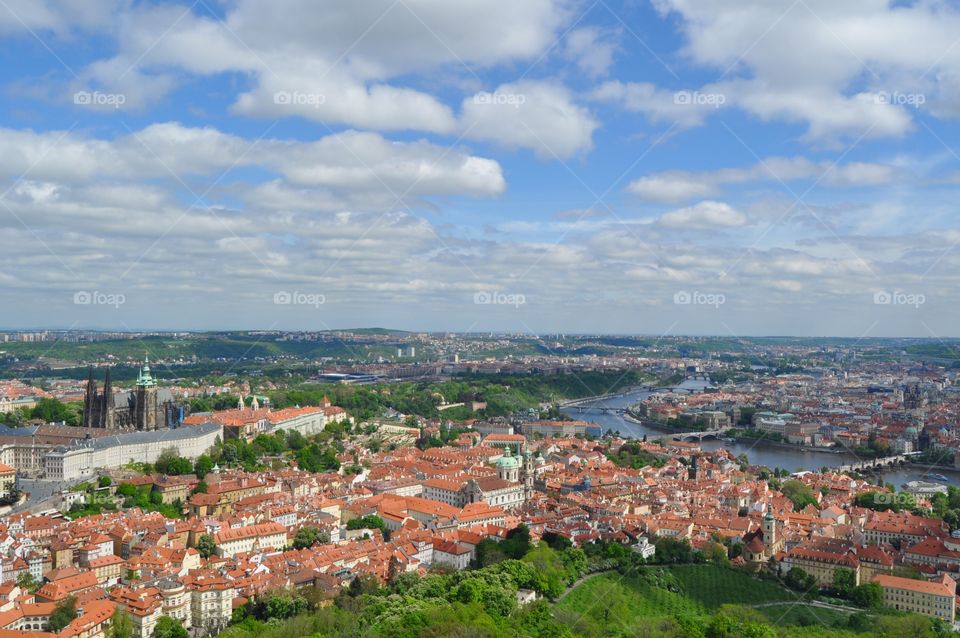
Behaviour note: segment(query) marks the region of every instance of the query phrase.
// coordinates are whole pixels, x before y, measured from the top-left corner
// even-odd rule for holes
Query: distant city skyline
[[[720,336],[806,336],[951,338],[960,336],[960,125],[960,7],[934,2],[788,0],[605,2],[570,0],[462,0],[456,4],[424,0],[361,3],[247,0],[227,3],[7,0],[0,7],[0,115],[0,324],[8,330],[89,329],[130,331],[323,330],[378,326],[412,331]]]

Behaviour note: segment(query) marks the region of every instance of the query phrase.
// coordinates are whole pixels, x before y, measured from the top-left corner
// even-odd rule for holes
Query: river
[[[732,443],[708,439],[700,443],[703,450],[725,448],[735,455],[746,454],[750,462],[772,468],[778,467],[793,472],[804,470],[818,471],[823,467],[836,467],[861,460],[851,454],[835,454],[831,452],[796,450],[766,444],[761,441],[754,443]],[[637,438],[647,435],[649,440],[670,435],[667,431],[652,428],[624,419],[621,414],[590,411],[590,407],[626,408],[651,395],[652,391],[638,390],[624,395],[583,404],[584,412],[579,412],[576,407],[561,409],[570,418],[591,422],[603,426],[604,430],[618,432],[622,435]],[[960,473],[938,468],[927,472],[925,468],[914,468],[906,467],[883,473],[883,481],[893,483],[899,490],[903,483],[914,480],[924,480],[941,483],[932,477],[933,473],[947,476],[949,484],[960,486]],[[694,391],[698,392],[709,386],[708,382],[697,379],[688,379],[672,389],[678,392]]]

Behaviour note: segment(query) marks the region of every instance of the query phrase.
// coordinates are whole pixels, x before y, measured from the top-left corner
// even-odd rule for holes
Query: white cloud
[[[70,0],[4,0],[0,14],[0,32],[17,33],[30,37],[24,30],[53,32],[59,36],[67,36],[76,31],[98,31],[105,30],[109,24],[112,12],[124,4],[124,0],[85,0],[81,2]]]
[[[614,56],[618,50],[620,34],[618,31],[610,31],[591,26],[575,28],[567,34],[565,40],[563,54],[565,58],[574,62],[578,68],[590,77],[599,77],[607,74],[614,60]]]
[[[12,176],[29,172],[34,179],[82,183],[98,178],[112,179],[187,178],[194,175],[217,176],[234,167],[260,167],[282,176],[294,187],[321,187],[349,193],[376,190],[416,197],[459,194],[477,196],[495,195],[504,192],[505,183],[500,166],[496,161],[467,154],[462,150],[444,148],[425,141],[392,143],[376,133],[348,131],[308,142],[273,139],[251,140],[224,133],[210,127],[186,127],[176,123],[158,123],[111,142],[56,132],[38,133],[0,129],[0,172]]]
[[[701,125],[710,114],[715,113],[727,103],[727,97],[719,92],[708,90],[699,91],[691,90],[672,90],[662,89],[651,83],[623,82],[612,80],[595,87],[589,95],[595,101],[611,103],[632,112],[644,113],[652,122],[669,124],[684,129]]]
[[[600,125],[587,109],[574,103],[572,94],[562,85],[538,80],[499,85],[494,92],[480,92],[462,102],[462,126],[466,137],[493,141],[506,148],[530,148],[542,159],[565,158],[592,148],[592,133]]]
[[[451,109],[426,91],[391,82],[410,73],[430,73],[442,68],[468,77],[492,65],[535,60],[552,46],[560,28],[572,14],[564,0],[531,0],[520,3],[504,0],[464,0],[452,12],[444,3],[427,0],[344,3],[333,0],[290,0],[281,11],[268,0],[245,0],[227,5],[222,22],[202,11],[192,11],[189,7],[137,5],[120,14],[119,51],[114,58],[95,62],[81,73],[80,88],[116,91],[129,96],[128,108],[159,100],[173,85],[166,76],[172,68],[200,76],[237,72],[250,76],[254,86],[237,97],[233,111],[244,115],[274,118],[296,116],[320,122],[381,130],[419,130],[452,135],[459,128]],[[278,94],[291,96],[289,101],[277,100]]]
[[[748,167],[695,172],[689,171],[667,171],[644,176],[629,183],[625,190],[647,201],[674,203],[717,194],[725,185],[758,182],[788,183],[800,180],[812,180],[822,185],[843,188],[878,186],[895,182],[904,173],[899,167],[888,164],[853,162],[838,165],[830,161],[816,162],[804,157],[768,157]]]
[[[668,175],[660,174],[640,178],[631,182],[627,187],[626,191],[639,196],[642,200],[673,203],[706,196],[714,195],[717,189],[712,185],[699,180],[694,177],[681,174]]]
[[[694,64],[717,71],[715,88],[728,96],[728,102],[763,119],[805,123],[807,140],[829,144],[861,137],[897,137],[911,130],[915,110],[911,105],[877,99],[881,94],[924,94],[926,108],[948,112],[947,104],[956,104],[958,85],[952,80],[960,69],[960,49],[954,46],[960,27],[960,10],[941,2],[892,3],[887,0],[808,0],[799,4],[788,0],[749,0],[737,3],[720,3],[709,0],[655,0],[654,5],[665,15],[676,14],[687,43],[682,53]]]
[[[747,216],[723,202],[707,200],[692,206],[671,211],[659,217],[658,224],[667,228],[684,230],[688,229],[697,230],[704,230],[739,227],[747,224]]]

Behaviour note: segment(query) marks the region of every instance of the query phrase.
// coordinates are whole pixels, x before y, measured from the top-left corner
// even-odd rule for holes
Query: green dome
[[[511,449],[507,446],[504,456],[497,461],[497,467],[501,469],[519,469],[520,463],[518,459],[512,455]]]

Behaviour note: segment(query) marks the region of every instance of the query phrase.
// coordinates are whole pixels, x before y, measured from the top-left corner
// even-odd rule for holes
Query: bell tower
[[[533,493],[535,472],[534,465],[533,455],[530,450],[526,450],[523,454],[522,480],[524,487],[524,496],[525,500],[531,500]]]
[[[135,426],[137,430],[158,430],[158,397],[156,381],[152,376],[150,369],[148,356],[145,357],[144,365],[140,369],[136,385]]]
[[[777,545],[776,538],[776,522],[773,516],[772,511],[768,509],[768,510],[764,517],[762,526],[763,532],[763,539],[766,551],[772,555]]]

